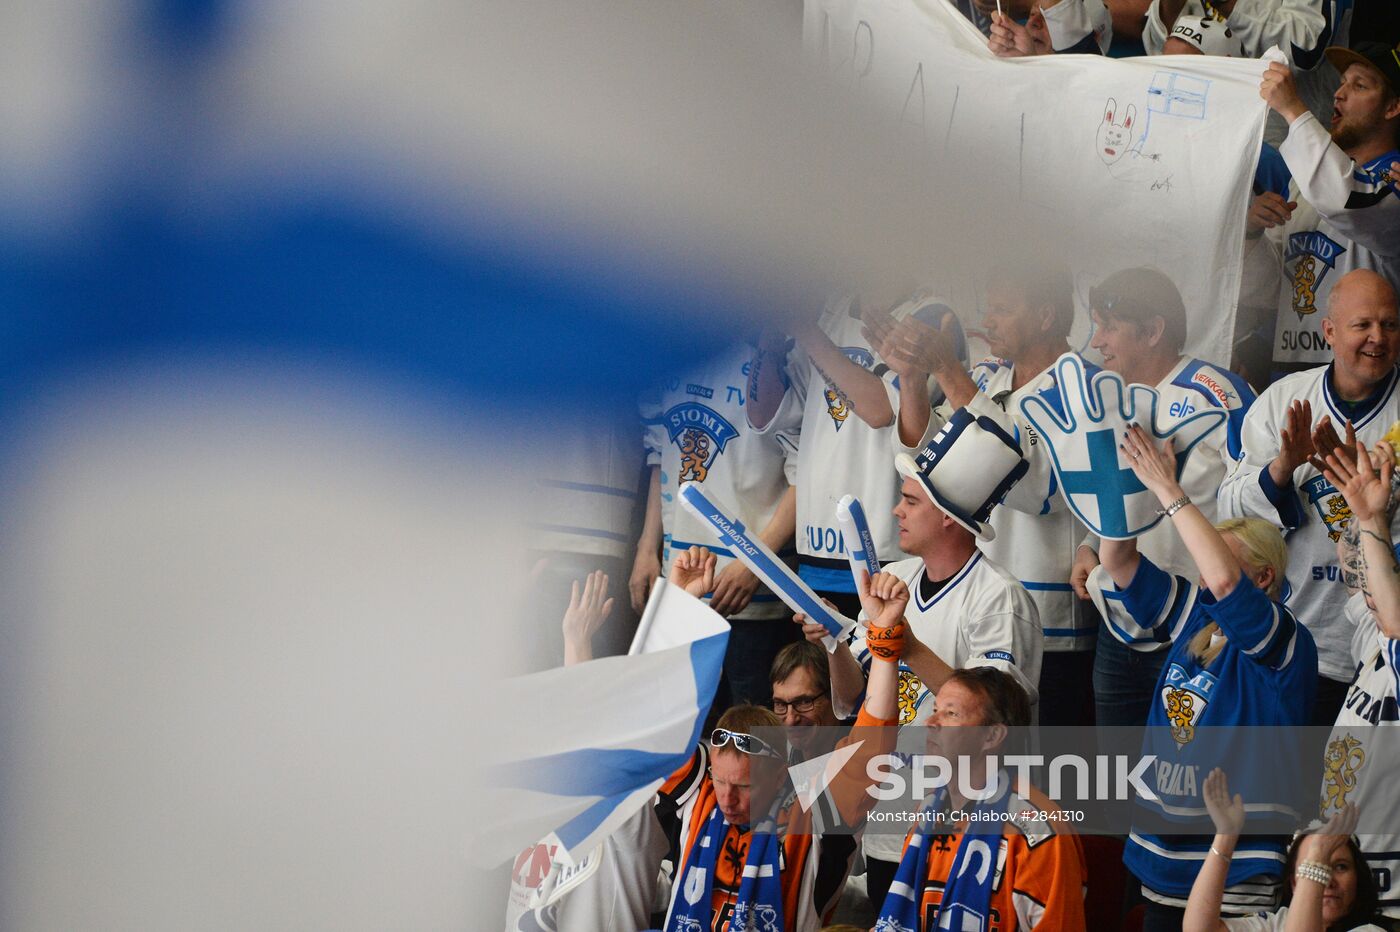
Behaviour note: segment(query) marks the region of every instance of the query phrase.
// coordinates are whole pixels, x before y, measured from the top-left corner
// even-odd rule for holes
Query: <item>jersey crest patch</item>
[[[1303,484],[1303,490],[1317,515],[1327,528],[1329,538],[1334,542],[1339,539],[1351,518],[1351,511],[1344,498],[1324,477],[1319,475]]]
[[[1164,687],[1160,694],[1172,736],[1178,747],[1183,747],[1194,739],[1196,726],[1208,705],[1216,680],[1210,673],[1203,671],[1191,678],[1179,664],[1173,663],[1168,669]]]
[[[1298,315],[1300,323],[1306,316],[1317,313],[1316,296],[1327,274],[1335,265],[1338,258],[1347,249],[1319,231],[1307,231],[1292,234],[1289,238],[1284,257],[1285,265],[1291,266],[1292,308]]]
[[[918,709],[920,698],[924,688],[920,679],[913,672],[901,667],[898,674],[898,688],[897,699],[899,711],[899,724],[904,725],[909,724],[914,721]]]
[[[832,419],[835,429],[839,431],[851,413],[849,399],[827,379],[823,394],[827,407],[827,413]],[[865,348],[853,346],[839,348],[851,361],[867,370],[872,370],[876,362],[873,353]]]
[[[672,406],[663,416],[671,441],[679,446],[681,454],[679,481],[704,482],[714,461],[723,451],[726,444],[738,434],[738,430],[723,417],[708,407],[697,402],[689,401]]]
[[[1341,808],[1347,802],[1347,797],[1357,786],[1357,772],[1365,763],[1366,753],[1359,740],[1346,733],[1329,742],[1324,757],[1324,780],[1319,814],[1325,819],[1329,811]]]

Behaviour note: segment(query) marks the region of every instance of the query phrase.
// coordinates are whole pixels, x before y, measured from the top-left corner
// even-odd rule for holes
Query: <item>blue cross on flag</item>
[[[1138,424],[1159,444],[1171,438],[1176,458],[1178,479],[1191,452],[1198,443],[1226,421],[1226,411],[1210,408],[1162,430],[1158,411],[1159,395],[1153,388],[1139,384],[1126,385],[1118,374],[1101,370],[1090,379],[1079,356],[1067,352],[1054,365],[1063,403],[1063,413],[1057,412],[1039,396],[1028,396],[1019,403],[1023,414],[1045,441],[1058,485],[1071,511],[1090,529],[1103,538],[1125,540],[1141,535],[1160,521],[1159,503],[1136,477],[1119,448],[1129,425]]]

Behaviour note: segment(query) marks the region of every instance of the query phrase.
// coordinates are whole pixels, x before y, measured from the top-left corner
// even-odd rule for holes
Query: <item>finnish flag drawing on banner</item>
[[[1127,428],[1135,423],[1149,433],[1157,444],[1172,440],[1178,479],[1194,446],[1226,421],[1226,412],[1210,408],[1162,430],[1158,409],[1159,397],[1154,388],[1139,384],[1126,385],[1118,374],[1102,370],[1088,379],[1081,357],[1066,352],[1053,366],[1064,407],[1056,412],[1042,397],[1033,394],[1020,402],[1021,411],[1044,440],[1050,454],[1056,480],[1069,509],[1091,530],[1102,538],[1122,540],[1138,537],[1160,521],[1159,503],[1137,478],[1119,448]]]

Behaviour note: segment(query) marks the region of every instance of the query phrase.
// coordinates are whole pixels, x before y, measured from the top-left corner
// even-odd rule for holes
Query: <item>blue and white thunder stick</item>
[[[710,500],[695,482],[686,482],[681,485],[679,492],[681,504],[704,523],[719,543],[745,564],[768,588],[794,610],[823,625],[830,632],[824,643],[829,651],[834,651],[838,638],[843,638],[856,624],[828,606],[782,561],[761,540],[749,536],[742,525],[728,516],[722,509]]]
[[[867,570],[872,578],[881,571],[871,532],[862,505],[856,497],[848,494],[839,501],[836,507],[836,516],[841,530],[853,576],[859,587],[861,569]]]

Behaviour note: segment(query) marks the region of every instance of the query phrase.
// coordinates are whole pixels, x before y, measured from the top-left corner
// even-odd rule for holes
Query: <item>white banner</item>
[[[1239,286],[1245,215],[1267,110],[1257,91],[1264,61],[1181,55],[1117,59],[1088,55],[1053,55],[1001,61],[988,51],[984,37],[943,0],[807,0],[804,15],[805,44],[837,81],[889,101],[890,115],[910,137],[930,147],[941,184],[986,191],[989,204],[1008,195],[1027,214],[1060,225],[1073,262],[1080,313],[1074,343],[1087,343],[1087,290],[1114,270],[1149,264],[1168,274],[1179,287],[1188,310],[1187,354],[1228,365]],[[1014,261],[1035,243],[989,243],[989,262]]]

